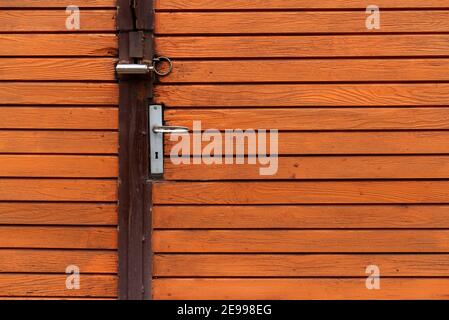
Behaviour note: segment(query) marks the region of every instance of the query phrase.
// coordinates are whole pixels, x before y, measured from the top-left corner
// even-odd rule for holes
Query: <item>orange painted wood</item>
[[[58,203],[44,203],[28,202],[16,203],[0,202],[0,224],[25,225],[117,225],[117,204],[112,204]]]
[[[366,106],[425,106],[448,105],[449,93],[449,84],[414,84],[314,84],[234,85],[178,85],[156,86],[155,95],[157,101],[165,103],[169,107],[301,107],[333,107]]]
[[[75,32],[78,30],[68,30],[66,27],[66,21],[70,14],[67,14],[65,10],[4,10],[0,12],[0,32]],[[116,10],[86,10],[81,13],[80,18],[80,31],[111,32],[115,32],[116,28]]]
[[[269,300],[273,299],[292,300],[302,299],[306,300],[341,299],[359,300],[364,299],[446,299],[449,294],[449,279],[418,279],[414,278],[396,279],[381,279],[381,290],[368,290],[365,284],[366,278],[356,279],[281,279],[153,279],[153,299],[176,300],[180,299],[207,300]]]
[[[66,156],[59,155],[55,156],[33,155],[0,155],[0,177],[52,177],[95,178],[113,178],[118,177],[118,158],[115,156]]]
[[[441,203],[449,203],[449,181],[347,181],[339,182],[194,182],[160,182],[154,183],[153,194],[153,200],[155,204],[330,204],[334,203],[349,204],[370,204]]]
[[[117,249],[117,231],[115,227],[57,227],[23,226],[19,227],[7,226],[0,226],[0,248],[30,248],[63,249]]]
[[[0,273],[65,273],[67,266],[74,265],[78,266],[82,274],[91,273],[108,273],[112,274],[117,272],[117,253],[111,251],[89,250],[41,250],[19,249],[0,249],[0,255],[3,257],[0,260]]]
[[[115,69],[114,71],[115,60],[108,58],[77,58],[73,59],[57,58],[2,58],[0,61],[0,76],[2,80],[19,81],[25,80],[28,81],[47,80],[51,81],[58,80],[83,81],[93,80],[98,81],[115,81]],[[23,71],[25,66],[26,72]]]
[[[85,154],[116,154],[118,151],[118,136],[117,132],[87,131],[23,131],[15,130],[13,131],[0,131],[0,153],[62,153]]]
[[[447,108],[431,108],[426,108],[308,108],[297,109],[277,108],[226,109],[219,108],[213,109],[167,109],[164,114],[166,123],[170,125],[177,125],[186,126],[192,129],[194,121],[201,121],[202,130],[213,129],[222,130],[239,128],[244,129],[270,129],[274,128],[280,130],[364,130],[445,129],[449,129],[449,114]]]
[[[108,180],[92,180],[58,179],[8,179],[2,178],[0,181],[0,201],[102,201],[104,202],[117,200],[117,185],[116,181],[112,179]]]
[[[372,35],[368,36],[356,35],[326,36],[253,36],[203,37],[198,36],[186,37],[156,37],[156,47],[158,54],[176,58],[230,58],[234,59],[243,58],[320,57],[379,57],[406,56],[410,57],[423,56],[447,56],[447,43],[449,39],[449,35],[441,34],[439,35]],[[0,36],[0,44],[2,43]]]
[[[23,0],[19,1],[15,0],[2,0],[0,3],[0,8],[51,8],[67,8],[67,1],[63,0]],[[76,4],[79,7],[84,7],[82,8],[91,7],[107,7],[116,8],[116,0],[78,0]]]
[[[167,253],[239,253],[266,253],[335,252],[372,253],[401,252],[414,253],[449,252],[449,231],[431,230],[312,230],[276,230],[272,231],[262,230],[175,230],[170,231],[154,231],[152,245],[154,252]]]
[[[332,254],[328,255],[316,254],[275,255],[265,254],[241,254],[237,255],[229,254],[218,255],[210,254],[197,254],[193,255],[177,254],[155,254],[154,258],[153,273],[155,277],[367,277],[366,268],[371,265],[379,266],[383,277],[434,277],[438,276],[445,277],[449,276],[449,256],[445,254],[403,254],[399,255],[391,254],[364,255],[358,254]]]
[[[0,34],[0,56],[90,56],[109,57],[117,55],[117,40],[116,35],[112,34]]]
[[[169,75],[160,79],[161,83],[203,83],[262,82],[313,82],[362,81],[447,81],[449,77],[444,71],[449,65],[449,59],[323,59],[308,59],[296,60],[292,59],[272,60],[218,60],[204,61],[178,60],[174,62],[174,71]]]
[[[0,107],[0,129],[82,129],[86,130],[113,129],[118,129],[118,109],[114,107],[57,107],[51,106],[37,107]]]
[[[0,84],[0,104],[41,105],[55,104],[60,105],[62,104],[67,105],[118,105],[118,88],[116,84],[108,83],[41,83],[4,82]]]
[[[161,34],[255,34],[324,33],[328,34],[339,33],[382,33],[405,32],[409,33],[422,32],[449,32],[449,11],[385,11],[381,13],[381,28],[370,30],[366,28],[366,20],[369,15],[365,11],[332,12],[199,12],[191,13],[181,12],[157,13],[155,21],[156,33]]]
[[[248,0],[244,1],[238,0],[230,0],[226,1],[218,0],[156,0],[155,5],[156,9],[171,10],[199,10],[203,9],[214,10],[227,10],[266,9],[356,9],[364,9],[373,3],[369,1],[351,0],[322,0],[318,1],[314,0]],[[402,0],[398,1],[382,0],[377,0],[376,5],[382,8],[449,8],[449,2],[446,0],[432,0],[424,2],[419,0]]]
[[[67,274],[57,275],[53,275],[45,274],[41,275],[27,274],[0,274],[0,295],[5,296],[47,297],[117,297],[117,276],[111,275],[81,275],[80,290],[68,290],[66,287]]]
[[[160,206],[155,205],[153,209],[153,228],[158,229],[260,229],[292,228],[305,229],[316,228],[320,229],[373,228],[449,228],[449,205],[443,205],[314,205],[234,206],[216,206],[204,205],[184,206],[180,205]]]

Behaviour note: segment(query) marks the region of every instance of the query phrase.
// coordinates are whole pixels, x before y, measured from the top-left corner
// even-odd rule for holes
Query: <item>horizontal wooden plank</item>
[[[114,107],[56,107],[52,106],[34,107],[0,107],[0,129],[82,129],[87,130],[118,129],[118,109]]]
[[[449,77],[444,71],[449,65],[449,59],[312,59],[304,59],[300,60],[288,59],[281,59],[277,60],[236,60],[230,61],[226,60],[220,61],[216,60],[204,61],[178,60],[174,62],[174,71],[169,75],[160,79],[161,83],[211,83],[256,82],[260,83],[269,82],[313,82],[364,81],[447,81]]]
[[[155,254],[154,258],[153,273],[154,277],[367,277],[366,268],[371,265],[375,265],[379,267],[382,277],[449,277],[449,256],[445,254],[403,254],[399,255],[389,254],[364,255],[358,254],[329,254],[325,255],[315,254],[291,254],[285,255],[255,254],[251,255],[245,254],[234,255],[230,254],[215,255],[211,254]]]
[[[0,32],[61,32],[59,31],[74,32],[79,30],[68,30],[66,26],[66,21],[70,14],[63,10],[4,10],[0,12]],[[115,10],[84,10],[80,16],[80,27],[79,31],[114,32],[116,28],[115,24],[116,14]]]
[[[16,203],[0,202],[0,224],[29,225],[117,225],[117,204],[95,204],[73,203]]]
[[[377,29],[367,30],[366,23],[368,15],[365,11],[361,11],[317,12],[215,12],[187,13],[183,12],[177,13],[156,13],[155,20],[156,33],[161,34],[281,34],[297,33],[295,34],[320,33],[332,34],[337,33],[384,33],[405,32],[409,33],[418,32],[449,32],[449,11],[383,11],[381,17],[381,27]]]
[[[54,227],[22,226],[18,227],[6,226],[0,226],[0,248],[23,248],[52,249],[117,249],[117,229],[114,227]]]
[[[19,1],[15,0],[2,0],[0,3],[0,8],[62,8],[67,8],[67,1],[63,0],[23,0]],[[116,4],[116,0],[78,0],[76,4],[78,7],[87,8],[106,7],[115,8]]]
[[[0,131],[0,153],[60,153],[97,154],[116,154],[118,151],[118,136],[117,132],[85,131],[75,132],[77,131],[23,131],[15,130],[13,131]]]
[[[116,35],[112,34],[0,34],[0,56],[109,56],[117,56],[117,46],[118,48]]]
[[[270,129],[274,128],[280,130],[394,130],[417,129],[449,129],[449,118],[448,109],[439,107],[435,108],[327,108],[323,109],[315,108],[294,109],[278,108],[228,109],[167,109],[163,115],[167,125],[175,125],[186,126],[192,129],[194,121],[201,121],[202,130],[211,129],[224,130],[233,128],[250,129]]]
[[[331,204],[335,203],[348,204],[383,204],[390,204],[449,203],[449,181],[362,181],[340,182],[194,182],[160,182],[154,183],[153,194],[153,203],[158,204]]]
[[[39,105],[47,105],[51,104],[60,105],[64,104],[67,105],[118,105],[118,89],[117,84],[109,83],[36,83],[4,82],[0,84],[0,104]]]
[[[276,166],[272,165],[272,175],[261,175],[260,169],[270,165],[248,164],[249,158],[243,159],[244,163],[236,165],[225,164],[225,159],[220,159],[223,164],[192,164],[175,164],[169,159],[165,159],[165,165],[164,176],[166,180],[262,180],[283,179],[287,180],[314,179],[423,179],[428,178],[449,179],[449,156],[381,156],[319,157],[280,157]],[[2,157],[0,157],[0,167],[2,163]],[[10,166],[14,165],[12,158]],[[0,176],[4,170],[0,169]]]
[[[318,1],[312,0],[272,0],[268,1],[262,0],[248,0],[244,1],[238,0],[230,0],[226,1],[218,0],[156,0],[155,5],[156,9],[163,10],[233,10],[260,9],[350,9],[364,9],[373,3],[369,1],[351,0],[322,0]],[[376,5],[382,8],[449,8],[449,2],[446,0],[432,0],[424,2],[419,0],[402,0],[398,1],[382,0],[377,0]]]
[[[314,229],[379,228],[449,228],[449,205],[316,205],[236,206],[209,206],[205,205],[183,206],[157,206],[153,207],[153,228],[158,229],[281,229],[293,228],[304,229],[316,228]]]
[[[114,180],[96,180],[44,179],[0,179],[0,201],[105,201],[117,201],[117,182]]]
[[[114,68],[115,60],[110,58],[92,58],[88,59],[84,58],[67,59],[63,58],[2,58],[0,61],[0,76],[2,80],[17,81],[40,81],[45,80],[54,81],[58,80],[85,81],[93,80],[98,81],[115,81],[115,72]]]
[[[357,57],[440,56],[447,56],[447,47],[449,40],[449,35],[369,35],[313,36],[246,36],[212,37],[156,37],[156,49],[159,54],[175,58],[254,58],[307,57]]]
[[[397,252],[412,253],[449,252],[449,231],[429,230],[336,230],[276,230],[272,231],[260,230],[179,230],[175,231],[154,231],[152,244],[154,252],[167,253],[221,253],[269,253],[330,252],[378,253]]]
[[[242,85],[160,85],[155,88],[155,98],[169,107],[328,107],[371,106],[425,106],[448,105],[449,95],[449,84],[444,83],[436,84],[413,84],[306,84]]]
[[[16,296],[39,297],[117,297],[117,276],[109,275],[81,275],[80,282],[80,289],[76,290],[67,289],[66,284],[67,275],[44,275],[16,274],[0,274],[0,296]]]
[[[329,300],[350,299],[354,300],[381,299],[447,299],[449,292],[449,279],[415,279],[411,278],[401,279],[381,279],[381,290],[367,290],[365,277],[360,279],[154,279],[152,283],[153,291],[153,299],[174,300],[295,300]]]
[[[79,267],[82,274],[91,273],[117,273],[117,253],[112,251],[62,250],[40,250],[18,249],[0,249],[0,254],[2,258],[0,261],[0,273],[65,273],[68,266],[75,265]]]
[[[0,155],[0,177],[53,177],[94,178],[113,178],[118,177],[118,157],[114,156],[65,156],[59,155],[55,156],[49,155]]]
[[[402,131],[390,132],[386,131],[384,132],[281,132],[278,136],[278,154],[283,155],[310,155],[329,154],[336,155],[359,154],[444,154],[449,153],[449,132],[445,131],[431,131],[425,132]],[[166,137],[165,146],[165,153],[169,155],[174,152],[172,148],[181,140],[174,136],[172,137]],[[243,148],[243,153],[238,149],[234,150],[234,155],[248,154],[248,143],[242,139],[234,139],[234,145]],[[191,143],[191,155],[198,155],[199,151],[193,149],[192,135],[190,135]],[[210,143],[202,141],[201,151]],[[222,154],[225,154],[226,149],[222,145]],[[270,141],[268,134],[265,141]],[[175,141],[170,141],[170,138],[175,139]]]

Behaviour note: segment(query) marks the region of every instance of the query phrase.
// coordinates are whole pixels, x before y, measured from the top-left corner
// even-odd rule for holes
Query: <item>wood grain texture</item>
[[[449,65],[449,59],[326,59],[281,59],[275,60],[260,60],[212,60],[204,61],[178,60],[174,62],[174,71],[166,77],[159,78],[161,83],[214,83],[253,82],[258,83],[271,82],[332,82],[345,81],[349,82],[364,81],[447,81],[449,77],[444,71]]]
[[[443,181],[357,181],[338,182],[194,182],[160,182],[154,183],[153,194],[153,203],[158,204],[331,204],[335,203],[348,204],[388,204],[449,203],[449,181]]]
[[[314,205],[236,206],[220,206],[196,205],[192,206],[172,205],[170,206],[154,206],[153,211],[153,228],[158,229],[281,229],[295,228],[302,229],[314,228],[319,229],[374,228],[449,228],[449,205],[443,205]]]
[[[66,156],[59,155],[55,156],[31,155],[0,155],[0,177],[32,177],[81,178],[114,178],[118,177],[118,158],[115,156]]]
[[[115,180],[101,180],[49,179],[0,179],[0,200],[3,201],[101,201],[105,202],[117,200],[117,184]]]
[[[108,58],[92,58],[88,59],[82,58],[68,59],[62,58],[2,58],[0,61],[0,76],[2,80],[17,81],[42,81],[47,80],[51,81],[58,80],[83,81],[115,81],[115,60]],[[25,66],[26,72],[23,71]]]
[[[0,3],[0,8],[67,8],[67,1],[63,0],[23,0],[19,1],[15,0],[2,0]],[[84,8],[92,8],[103,7],[116,8],[116,0],[78,0],[76,6]]]
[[[67,275],[50,275],[12,274],[0,274],[0,294],[3,296],[8,296],[47,297],[117,297],[117,277],[112,275],[81,275],[80,282],[80,290],[70,290],[66,288],[66,281]]]
[[[0,153],[62,153],[85,154],[117,154],[118,150],[118,137],[117,132],[85,131],[22,131],[16,130],[14,131],[0,131]]]
[[[56,107],[52,106],[34,107],[35,106],[28,107],[13,106],[9,107],[0,107],[0,128],[3,129],[61,129],[106,130],[114,130],[118,129],[118,109],[114,107]]]
[[[381,15],[381,29],[367,30],[365,23],[368,15],[364,10],[347,12],[222,12],[211,12],[191,13],[181,12],[157,13],[155,17],[156,34],[285,34],[294,33],[298,34],[319,33],[333,34],[338,33],[384,33],[405,32],[409,33],[426,32],[449,32],[449,11],[384,11]]]
[[[247,129],[259,129],[298,130],[367,130],[444,129],[449,129],[449,113],[447,108],[429,108],[327,108],[323,109],[315,108],[300,109],[274,108],[226,109],[219,108],[215,109],[167,109],[164,114],[167,125],[177,125],[193,128],[193,121],[201,121],[202,130],[211,129],[223,130],[236,128]]]
[[[117,272],[117,253],[111,251],[89,250],[48,250],[42,249],[38,250],[22,249],[0,249],[0,273],[65,273],[67,266],[74,265],[78,266],[82,274],[91,273],[98,273],[96,274],[108,273],[112,274]]]
[[[449,252],[449,231],[427,230],[336,230],[276,230],[272,231],[260,230],[174,230],[170,231],[154,231],[152,245],[154,252],[167,253],[273,253],[284,253],[319,252],[330,253],[334,252],[343,253],[347,252],[358,253],[382,253],[393,252],[414,253],[418,252],[425,253],[444,253]]]
[[[117,40],[116,35],[112,34],[0,34],[0,56],[82,56],[88,56],[109,57],[117,55]]]
[[[351,0],[322,0],[318,1],[314,0],[273,0],[269,1],[261,0],[246,0],[248,1],[234,0],[223,1],[221,0],[155,0],[155,8],[161,10],[199,10],[203,9],[212,10],[231,10],[262,9],[365,9],[368,5],[373,4],[369,1]],[[417,0],[402,0],[398,1],[382,0],[377,0],[376,5],[382,8],[448,8],[449,4],[447,0],[432,0],[424,2]]]
[[[449,39],[449,35],[442,34],[438,35],[375,35],[309,36],[256,36],[200,37],[196,36],[188,37],[156,37],[156,49],[159,55],[164,55],[174,58],[266,58],[321,57],[391,57],[406,56],[410,57],[425,56],[446,56]]]
[[[64,10],[4,10],[0,12],[0,32],[75,32],[78,30],[68,30],[66,27],[66,20],[70,15]],[[111,32],[115,31],[115,24],[116,14],[115,10],[86,10],[80,14],[80,31]]]
[[[370,299],[449,299],[449,279],[381,279],[381,290],[368,290],[365,284],[366,278],[356,279],[281,279],[154,279],[153,284],[153,299],[159,299],[176,300],[181,299],[228,300],[269,300],[273,299],[290,300],[302,299],[307,300],[332,300],[347,299],[351,300]]]
[[[275,255],[265,254],[241,254],[237,255],[229,254],[216,255],[212,254],[155,254],[154,259],[154,276],[159,277],[367,277],[366,268],[371,265],[376,265],[380,268],[382,277],[449,277],[449,256],[445,254],[403,254],[399,255],[391,254],[374,254],[370,255],[352,254],[330,254],[326,255],[316,254],[279,254]]]
[[[446,106],[449,98],[449,84],[441,83],[417,84],[313,84],[233,85],[164,85],[155,87],[155,97],[157,101],[165,104],[169,107],[299,107],[317,107],[384,106]]]
[[[113,226],[117,225],[117,204],[96,204],[74,203],[38,203],[34,202],[28,203],[16,203],[0,202],[0,224],[23,225],[109,225]]]
[[[44,83],[38,82],[34,83],[30,82],[5,82],[0,84],[0,104],[39,105],[47,105],[51,104],[60,105],[118,105],[118,89],[116,84],[108,83]]]
[[[22,226],[18,227],[10,226],[0,226],[0,248],[15,248],[70,249],[117,249],[117,230],[113,227],[58,227]]]

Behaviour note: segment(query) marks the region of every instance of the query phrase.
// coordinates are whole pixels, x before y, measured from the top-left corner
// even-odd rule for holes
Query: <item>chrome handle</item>
[[[121,63],[117,64],[116,69],[117,74],[121,75],[124,74],[147,74],[154,69],[154,67],[149,65],[143,64],[126,64]]]
[[[155,133],[180,133],[180,134],[189,132],[189,128],[180,126],[154,126],[151,130]]]

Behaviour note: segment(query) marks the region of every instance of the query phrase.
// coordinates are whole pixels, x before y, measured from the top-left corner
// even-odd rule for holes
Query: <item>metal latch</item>
[[[175,133],[178,134],[184,134],[189,132],[189,129],[187,127],[177,126],[163,126],[163,107],[160,105],[150,105],[149,110],[149,115],[150,157],[150,161],[151,175],[162,175],[164,172],[164,134],[168,133],[169,134]]]
[[[118,75],[144,75],[153,72],[160,76],[166,76],[171,73],[173,68],[173,64],[171,60],[166,57],[157,57],[153,59],[152,64],[136,64],[118,63],[116,66],[116,71]],[[159,67],[164,63],[168,64],[168,68],[164,70]]]

